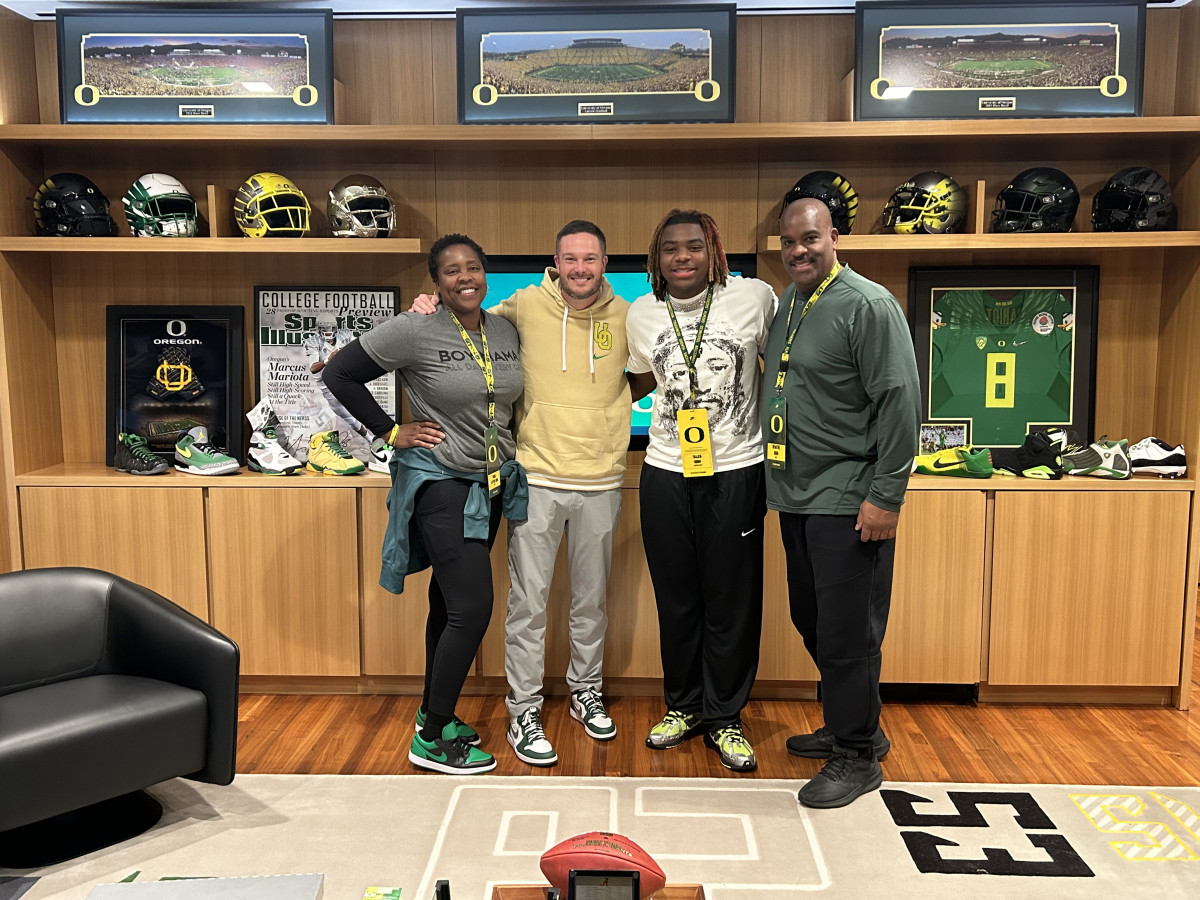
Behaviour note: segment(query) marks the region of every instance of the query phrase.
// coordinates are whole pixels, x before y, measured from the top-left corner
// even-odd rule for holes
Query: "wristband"
[[[388,446],[393,448],[395,447],[395,443],[398,437],[400,427],[398,424],[393,426],[393,427],[385,441]]]

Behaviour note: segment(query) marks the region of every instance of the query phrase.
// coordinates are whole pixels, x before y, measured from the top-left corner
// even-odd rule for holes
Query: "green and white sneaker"
[[[705,733],[705,744],[717,751],[724,766],[734,771],[754,771],[757,766],[755,753],[742,731],[741,723],[736,723]]]
[[[555,765],[558,760],[555,750],[545,735],[540,719],[540,711],[536,708],[530,707],[511,720],[507,735],[507,739],[515,754],[522,761],[532,766],[547,767]]]
[[[455,727],[458,737],[470,745],[477,746],[481,744],[481,738],[475,730],[456,716],[454,716],[451,724]],[[416,714],[414,731],[419,732],[425,725],[427,718],[427,713],[423,707],[419,707]]]
[[[646,745],[652,749],[669,749],[679,745],[702,730],[702,722],[699,716],[677,710],[669,710],[660,722],[653,726],[646,739]]]
[[[572,692],[570,702],[570,716],[582,724],[587,734],[594,739],[602,741],[612,740],[616,735],[616,726],[608,715],[598,691],[590,688]]]
[[[1085,449],[1062,457],[1063,470],[1070,475],[1087,475],[1118,480],[1130,479],[1132,473],[1132,467],[1128,451],[1128,440],[1111,441],[1102,437]]]
[[[486,773],[496,768],[496,760],[492,755],[481,749],[470,745],[459,737],[453,721],[443,728],[441,737],[427,743],[419,733],[413,735],[408,756],[411,763],[418,767],[445,774],[460,775],[470,775]]]
[[[238,461],[210,442],[206,427],[197,426],[180,436],[175,446],[175,468],[181,471],[201,475],[225,475],[237,473],[241,468]]]

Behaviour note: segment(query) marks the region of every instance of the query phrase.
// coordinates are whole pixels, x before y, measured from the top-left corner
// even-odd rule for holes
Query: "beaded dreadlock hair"
[[[663,233],[670,226],[682,224],[695,224],[701,227],[708,252],[709,264],[707,278],[708,284],[726,285],[729,273],[728,265],[715,221],[709,214],[695,210],[672,209],[657,226],[650,243],[647,261],[647,268],[653,292],[658,299],[665,301],[668,291],[667,283],[661,269],[659,250]]]

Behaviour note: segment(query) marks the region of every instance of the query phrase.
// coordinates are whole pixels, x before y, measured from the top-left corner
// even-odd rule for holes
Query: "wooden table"
[[[502,885],[493,887],[492,900],[545,900],[546,886],[526,885]],[[653,895],[653,900],[705,900],[705,896],[702,886],[698,884],[690,885],[669,885]]]

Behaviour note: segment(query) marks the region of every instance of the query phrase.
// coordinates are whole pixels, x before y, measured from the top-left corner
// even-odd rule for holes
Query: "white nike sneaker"
[[[368,462],[368,470],[390,476],[390,463],[395,450],[386,444],[382,438],[375,438],[370,447],[370,458]]]
[[[248,467],[252,470],[268,475],[291,475],[301,470],[304,464],[291,455],[279,442],[274,427],[269,425],[254,431],[251,439],[248,457]]]
[[[1149,436],[1129,447],[1129,453],[1133,474],[1157,475],[1161,477],[1182,477],[1186,472],[1186,455],[1183,445],[1172,446],[1156,437]]]

